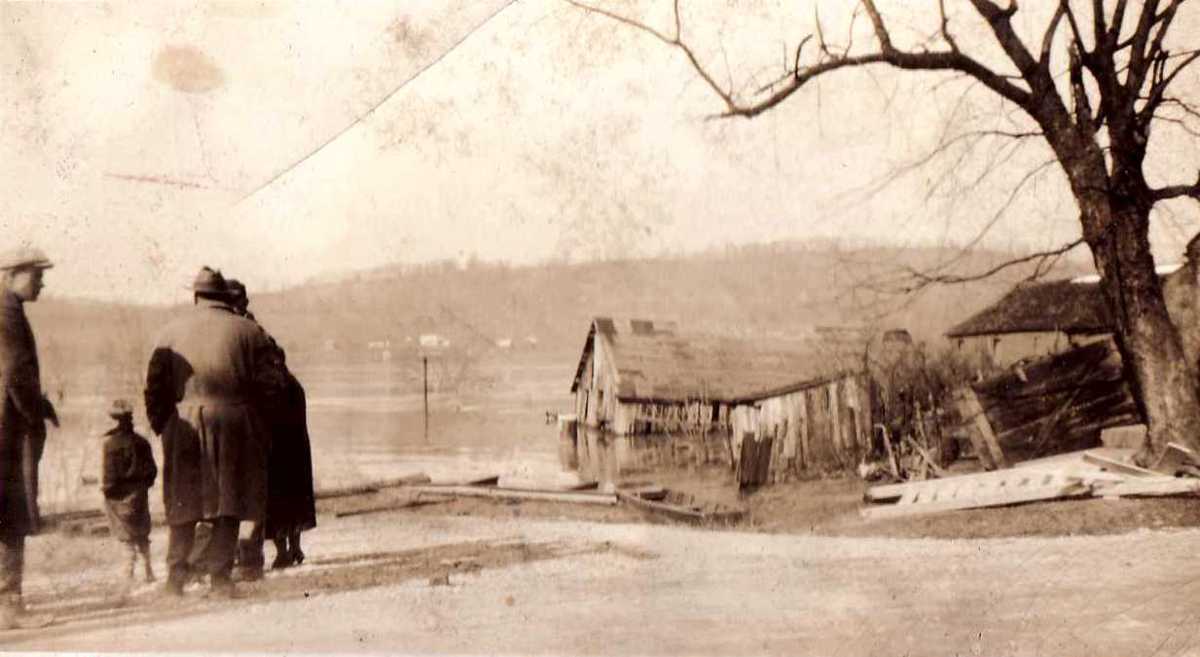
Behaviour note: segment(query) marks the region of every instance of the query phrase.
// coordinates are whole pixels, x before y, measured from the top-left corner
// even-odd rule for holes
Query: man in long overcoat
[[[189,558],[198,521],[209,521],[213,527],[201,565],[208,575],[212,594],[233,596],[232,569],[240,521],[263,522],[266,510],[269,437],[257,408],[261,398],[277,395],[284,379],[271,354],[272,345],[261,329],[253,322],[237,314],[231,306],[227,284],[220,273],[204,267],[194,281],[195,308],[165,327],[155,346],[148,369],[145,398],[151,429],[163,438],[163,494],[169,528],[167,593],[179,595],[190,577]]]
[[[38,466],[46,439],[45,421],[58,422],[53,408],[42,392],[39,365],[34,336],[24,311],[24,303],[36,301],[41,292],[43,271],[53,266],[41,250],[25,247],[0,255],[0,382],[5,397],[0,405],[0,629],[10,629],[23,625],[21,596],[26,536],[38,532],[40,520],[38,505]]]

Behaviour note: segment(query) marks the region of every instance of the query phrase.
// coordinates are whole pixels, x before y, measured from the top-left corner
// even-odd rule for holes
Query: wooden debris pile
[[[1029,461],[1007,469],[927,480],[875,486],[867,489],[862,516],[869,518],[887,518],[956,510],[1001,506],[1040,501],[1076,498],[1099,497],[1112,499],[1133,496],[1200,495],[1200,478],[1193,476],[1174,476],[1178,473],[1195,473],[1195,457],[1183,447],[1172,445],[1168,449],[1179,466],[1170,472],[1148,470],[1132,464],[1133,450],[1100,448]]]
[[[984,468],[989,470],[1004,468],[1015,462],[1098,447],[1101,429],[1136,424],[1141,421],[1134,398],[1124,377],[1120,355],[1110,341],[1100,341],[1046,357],[1015,365],[1004,374],[955,390],[952,402],[959,418],[955,433],[967,438]]]

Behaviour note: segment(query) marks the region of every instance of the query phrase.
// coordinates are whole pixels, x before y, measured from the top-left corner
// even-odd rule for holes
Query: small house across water
[[[744,484],[765,483],[804,473],[853,468],[870,448],[873,424],[870,382],[866,372],[865,341],[837,339],[831,331],[811,331],[795,336],[750,337],[692,332],[674,322],[639,320],[619,321],[600,316],[591,323],[572,386],[580,427],[578,443],[581,469],[591,456],[609,460],[602,469],[611,477],[616,471],[662,463],[680,465],[680,461],[732,463]]]

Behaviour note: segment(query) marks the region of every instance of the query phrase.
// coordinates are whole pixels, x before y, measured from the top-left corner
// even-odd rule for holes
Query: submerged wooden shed
[[[805,471],[853,468],[870,447],[872,432],[871,384],[866,372],[864,344],[834,338],[827,332],[809,331],[794,337],[753,337],[709,334],[682,328],[676,323],[641,320],[618,321],[598,316],[591,323],[571,389],[576,399],[576,412],[582,427],[621,437],[638,437],[653,445],[671,439],[722,434],[731,459],[748,483],[764,483]],[[742,463],[749,456],[755,463]]]

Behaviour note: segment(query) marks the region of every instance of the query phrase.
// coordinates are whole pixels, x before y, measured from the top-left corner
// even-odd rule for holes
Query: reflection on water
[[[431,397],[430,426],[426,440],[420,396],[337,396],[329,397],[311,396],[308,411],[316,484],[319,489],[352,485],[424,471],[436,481],[458,481],[492,474],[529,481],[554,480],[563,470],[557,454],[557,427],[544,424],[545,410],[569,407],[570,399],[523,397],[471,399],[470,403],[447,397]],[[40,470],[41,482],[40,499],[43,513],[97,507],[101,498],[97,481],[100,475],[102,435],[113,424],[105,414],[108,401],[98,398],[66,400],[59,408],[63,429],[51,430]],[[137,417],[137,430],[149,438],[161,469],[161,442],[151,434],[141,412]],[[159,484],[151,492],[152,510],[161,511],[162,503]]]
[[[599,482],[603,486],[614,485],[632,475],[651,474],[660,471],[684,469],[690,470],[713,465],[729,466],[733,461],[727,433],[714,431],[706,434],[652,435],[619,436],[589,427],[577,428],[572,427],[561,430],[559,441],[559,461],[563,467],[576,468],[582,480]]]

